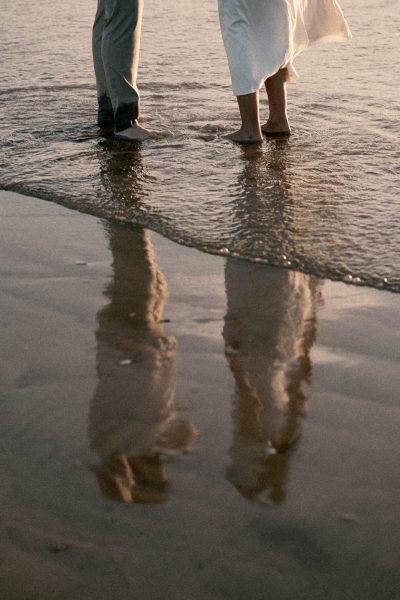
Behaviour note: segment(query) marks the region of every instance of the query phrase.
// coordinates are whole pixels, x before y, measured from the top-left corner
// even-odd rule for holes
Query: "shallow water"
[[[4,64],[0,87],[1,125],[4,153],[1,163],[0,187],[37,195],[94,214],[145,225],[179,242],[211,252],[291,267],[325,277],[400,291],[400,268],[398,256],[400,221],[397,174],[399,153],[399,107],[393,92],[399,89],[399,72],[387,66],[398,63],[400,18],[395,0],[341,2],[355,39],[349,45],[319,45],[303,54],[295,64],[302,78],[290,90],[290,110],[294,133],[289,141],[269,141],[260,146],[241,148],[221,139],[222,134],[236,126],[238,118],[235,100],[231,95],[228,69],[219,33],[216,0],[199,3],[176,0],[146,2],[140,74],[143,116],[168,137],[135,148],[98,137],[95,124],[96,103],[89,34],[96,3],[53,1],[51,9],[37,0],[27,3],[17,0],[3,12],[3,32],[0,49]]]

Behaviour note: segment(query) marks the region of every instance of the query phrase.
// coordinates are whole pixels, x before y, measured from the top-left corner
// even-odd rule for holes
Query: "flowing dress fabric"
[[[318,42],[343,42],[352,37],[348,25],[336,0],[218,0],[221,31],[228,59],[234,96],[243,95],[257,91],[266,79],[274,74],[281,68],[288,68],[289,81],[293,81],[298,77],[292,62],[296,56],[311,44]]]

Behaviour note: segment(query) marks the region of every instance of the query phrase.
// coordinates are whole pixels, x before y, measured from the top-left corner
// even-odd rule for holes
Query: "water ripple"
[[[28,6],[19,0],[7,8],[5,35],[0,45],[6,71],[0,91],[2,147],[0,187],[38,196],[95,215],[149,227],[179,242],[210,252],[297,269],[346,282],[400,291],[398,166],[399,108],[391,93],[399,79],[395,72],[388,81],[381,66],[396,45],[400,18],[387,3],[342,1],[355,36],[350,46],[322,46],[311,49],[298,60],[301,81],[289,91],[294,134],[290,140],[269,141],[258,147],[237,148],[221,137],[237,124],[237,109],[229,89],[229,75],[220,37],[215,0],[194,4],[189,11],[185,3],[156,1],[146,9],[140,77],[144,118],[165,137],[136,147],[98,137],[95,125],[95,95],[90,54],[90,31],[93,8],[71,0],[73,11],[67,16],[60,0],[56,0],[54,12],[36,0]],[[51,18],[51,36],[42,27],[43,19]],[[371,23],[375,23],[375,46],[371,45]],[[386,22],[384,39],[379,37],[382,18]]]

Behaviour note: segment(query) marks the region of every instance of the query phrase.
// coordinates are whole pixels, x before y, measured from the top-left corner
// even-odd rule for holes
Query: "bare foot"
[[[280,121],[271,121],[269,120],[263,125],[261,127],[262,132],[267,136],[272,136],[270,137],[279,136],[290,136],[291,130],[289,123],[287,119]]]
[[[132,126],[122,131],[116,133],[114,137],[117,139],[132,141],[141,141],[151,139],[155,139],[159,136],[157,134],[148,130],[140,125],[136,121]]]
[[[225,138],[238,143],[245,144],[258,143],[263,140],[261,129],[247,130],[242,127],[239,130],[232,133],[224,136]]]

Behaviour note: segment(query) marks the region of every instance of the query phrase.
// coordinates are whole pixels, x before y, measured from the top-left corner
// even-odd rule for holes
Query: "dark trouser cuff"
[[[128,128],[133,125],[136,121],[138,117],[139,112],[139,108],[138,103],[133,103],[129,104],[119,105],[115,113],[115,128],[116,132],[120,132]]]
[[[98,125],[101,129],[109,129],[114,127],[114,113],[111,101],[107,94],[103,94],[102,96],[98,97],[98,113],[97,117]]]

